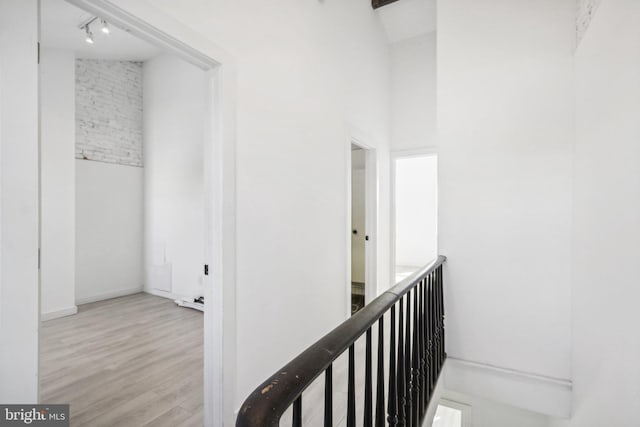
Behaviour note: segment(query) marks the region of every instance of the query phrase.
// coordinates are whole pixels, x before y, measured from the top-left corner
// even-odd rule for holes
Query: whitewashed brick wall
[[[142,143],[142,62],[83,59],[76,59],[76,158],[141,167],[143,166]]]
[[[577,0],[576,28],[576,34],[577,44],[579,44],[582,38],[586,32],[597,9],[600,4],[601,0]]]

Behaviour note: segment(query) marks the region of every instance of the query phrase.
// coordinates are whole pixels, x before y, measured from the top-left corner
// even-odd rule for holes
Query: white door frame
[[[389,255],[390,267],[389,271],[390,277],[390,283],[394,286],[396,278],[396,224],[396,163],[398,159],[402,159],[416,157],[433,156],[437,156],[437,151],[435,147],[425,147],[416,149],[396,150],[390,152],[390,227],[390,257]]]
[[[378,219],[378,176],[377,153],[370,137],[362,132],[349,128],[346,142],[346,174],[347,196],[346,228],[345,233],[347,237],[346,242],[347,258],[348,262],[346,270],[347,309],[346,314],[347,318],[351,316],[351,264],[352,220],[351,216],[352,190],[352,144],[362,148],[365,152],[365,235],[369,237],[365,244],[365,305],[377,297],[377,253]]]
[[[135,35],[174,54],[206,71],[208,76],[209,91],[204,146],[205,212],[205,252],[204,263],[209,265],[209,276],[205,276],[204,290],[205,302],[204,327],[204,426],[234,425],[235,369],[235,177],[235,62],[231,55],[201,35],[145,2],[138,0],[66,0],[73,4],[108,21],[115,26],[123,28]]]
[[[38,396],[38,339],[39,319],[38,216],[39,212],[38,93],[37,45],[38,39],[38,0],[0,0],[0,229],[0,343],[0,400],[4,403],[21,403],[34,402]]]

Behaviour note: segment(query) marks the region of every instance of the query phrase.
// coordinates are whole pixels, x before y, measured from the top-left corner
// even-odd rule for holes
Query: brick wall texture
[[[143,167],[142,138],[142,62],[83,59],[76,59],[76,158],[139,167]]]
[[[576,36],[578,45],[586,32],[597,9],[601,2],[601,0],[577,0],[576,30]]]

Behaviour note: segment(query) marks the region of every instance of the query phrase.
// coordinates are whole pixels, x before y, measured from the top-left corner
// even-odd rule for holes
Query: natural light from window
[[[432,427],[462,427],[462,411],[460,410],[441,405],[438,405],[435,416],[433,422]]]

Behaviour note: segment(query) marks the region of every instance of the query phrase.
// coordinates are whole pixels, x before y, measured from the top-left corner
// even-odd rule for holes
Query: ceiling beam
[[[376,9],[381,7],[392,3],[399,0],[372,0],[372,5],[373,9]]]

